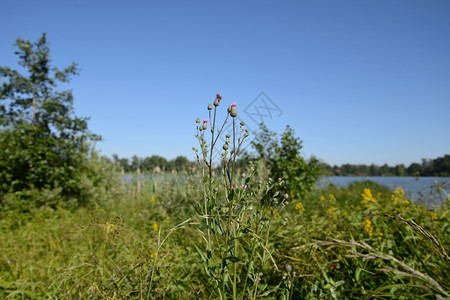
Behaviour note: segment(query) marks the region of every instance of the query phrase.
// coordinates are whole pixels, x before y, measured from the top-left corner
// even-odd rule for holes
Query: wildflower
[[[363,199],[361,202],[361,204],[367,204],[367,205],[371,202],[376,203],[376,201],[372,195],[371,190],[369,188],[365,188],[363,191],[363,193],[361,195]]]
[[[158,231],[158,227],[157,223],[153,223],[153,225],[152,226],[155,231]]]
[[[277,209],[274,209],[272,212],[273,217],[276,218],[280,216],[280,215]]]
[[[324,195],[320,195],[319,200],[322,201],[320,202],[325,201],[325,199]]]
[[[150,258],[153,259],[157,257],[158,255],[159,254],[155,251],[150,254]]]
[[[377,239],[380,240],[382,239],[383,235],[383,233],[379,230],[377,228],[377,237],[378,235]]]
[[[431,219],[433,222],[434,223],[436,223],[438,219],[439,218],[437,213],[436,211],[432,211],[431,213],[430,211]]]
[[[305,211],[305,209],[301,202],[297,203],[295,206],[295,210],[297,210],[301,212]]]
[[[151,197],[150,199],[152,203],[156,202],[156,198],[155,197]]]
[[[364,229],[369,235],[371,238],[373,235],[373,228],[371,220],[366,218],[364,222]]]
[[[219,105],[222,98],[223,97],[219,94],[216,94],[216,98],[213,104],[217,107]]]
[[[335,207],[331,206],[327,211],[328,213],[331,217],[335,217],[336,209]]]
[[[237,106],[236,102],[233,102],[229,108],[229,110],[230,116],[234,118],[237,117],[237,113],[236,104]]]
[[[120,233],[120,231],[118,227],[113,223],[112,223],[110,224],[109,225],[108,230],[110,234],[112,234],[114,238],[117,238]]]
[[[203,123],[202,128],[204,130],[208,129],[207,128],[208,119],[203,119]]]
[[[247,185],[244,184],[241,186],[243,190],[246,190],[247,189]]]
[[[407,206],[411,203],[405,198],[405,194],[402,188],[400,187],[398,187],[394,189],[391,195],[391,197],[395,205],[403,205]]]

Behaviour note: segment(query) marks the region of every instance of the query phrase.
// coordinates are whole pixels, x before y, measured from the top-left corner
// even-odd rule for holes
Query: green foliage
[[[99,207],[51,210],[46,206],[23,213],[13,210],[0,210],[0,244],[2,248],[0,259],[0,298],[123,299],[145,299],[149,290],[149,279],[153,278],[150,299],[213,299],[217,291],[209,289],[212,280],[198,251],[204,252],[206,242],[198,230],[206,231],[206,227],[196,222],[177,226],[185,220],[198,219],[192,204],[203,199],[202,186],[195,175],[175,182],[171,176],[159,175],[160,177],[125,183],[120,197],[104,199]],[[421,228],[432,235],[447,252],[450,239],[450,197],[445,200],[444,207],[433,210],[403,201],[401,193],[395,193],[370,182],[361,182],[346,188],[329,187],[309,193],[301,202],[294,201],[278,211],[279,217],[266,212],[266,222],[271,222],[267,246],[278,268],[271,262],[258,273],[259,299],[392,299],[446,299],[450,290],[448,279],[450,265],[441,254],[440,248],[410,221],[414,219]],[[242,245],[252,233],[248,232],[232,241]],[[242,296],[245,275],[241,273],[243,281],[237,281],[237,295]],[[361,203],[368,194],[364,189],[369,189],[376,202]],[[246,260],[245,252],[252,249],[238,248],[237,257]],[[237,261],[236,269],[245,271],[248,266],[244,261]],[[233,273],[233,260],[226,260],[229,272]],[[407,222],[385,216],[402,216]],[[248,277],[248,284],[254,285],[253,277]],[[254,299],[245,294],[240,299]],[[255,245],[262,242],[254,238]],[[372,221],[368,227],[366,219]],[[252,268],[259,269],[255,263]],[[227,247],[224,251],[233,251]]]
[[[308,162],[303,158],[300,152],[302,148],[302,141],[295,137],[294,131],[291,127],[287,126],[279,142],[276,137],[276,133],[270,131],[263,123],[260,128],[260,134],[251,142],[258,154],[257,158],[263,161],[269,170],[269,176],[274,180],[283,180],[283,185],[274,185],[274,191],[278,192],[282,195],[287,194],[291,197],[301,198],[305,196],[307,192],[311,191],[318,177],[318,162],[315,158],[311,158]]]
[[[19,198],[24,197],[30,199],[30,191],[49,191],[58,192],[60,199],[86,204],[90,200],[84,189],[87,180],[91,180],[91,184],[97,180],[92,169],[87,162],[90,158],[88,140],[96,141],[100,138],[88,130],[87,119],[75,116],[73,109],[73,96],[70,90],[57,90],[57,83],[64,84],[69,82],[71,76],[78,73],[77,67],[74,63],[65,69],[51,68],[48,43],[44,33],[39,40],[34,44],[29,41],[18,38],[15,45],[19,50],[15,53],[20,57],[19,64],[25,71],[26,76],[8,67],[0,67],[0,75],[3,82],[0,88],[0,146],[2,150],[0,154],[0,203],[5,194],[12,193]],[[54,206],[57,197],[52,197],[52,202],[42,199],[34,204],[50,204]]]

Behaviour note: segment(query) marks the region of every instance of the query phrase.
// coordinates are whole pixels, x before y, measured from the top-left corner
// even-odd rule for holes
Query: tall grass
[[[235,171],[235,159],[246,133],[241,124],[236,124],[230,108],[226,113],[234,129],[222,147],[221,174],[215,174],[212,160],[223,126],[215,124],[216,104],[207,122],[198,123],[199,165],[191,173],[175,174],[137,174],[115,185],[112,195],[98,195],[98,205],[75,209],[42,207],[29,209],[26,213],[13,207],[0,209],[0,298],[13,299],[224,299],[444,299],[450,298],[449,223],[450,199],[447,194],[443,206],[433,210],[409,201],[401,189],[389,190],[370,182],[355,183],[346,188],[331,186],[314,190],[302,199],[276,194],[274,186],[283,184],[283,179],[271,179],[264,172],[266,166],[256,163],[241,176]]]
[[[25,214],[10,210],[0,212],[0,297],[14,299],[60,298],[69,299],[89,298],[98,299],[128,298],[145,299],[149,294],[151,299],[190,299],[209,298],[219,293],[212,288],[211,275],[205,271],[205,257],[201,255],[206,243],[199,231],[204,227],[204,220],[193,208],[192,201],[203,199],[202,193],[185,182],[177,186],[167,182],[173,188],[161,189],[154,193],[152,182],[142,182],[141,194],[133,193],[133,183],[124,184],[123,197],[117,200],[106,201],[96,208],[74,210],[41,208]],[[271,228],[254,238],[251,231],[247,235],[254,245],[265,245],[259,250],[248,248],[249,253],[258,253],[257,262],[271,260],[253,277],[248,277],[246,264],[237,260],[236,297],[248,299],[255,295],[243,292],[244,285],[258,285],[259,298],[293,297],[298,299],[319,298],[391,298],[396,299],[447,298],[450,287],[447,279],[450,269],[445,255],[449,248],[448,198],[444,207],[434,211],[415,204],[395,203],[390,192],[369,182],[352,185],[348,188],[329,187],[323,190],[316,190],[301,201],[294,199],[275,217],[270,211],[264,212]],[[376,201],[371,208],[362,205],[364,189],[370,189]]]

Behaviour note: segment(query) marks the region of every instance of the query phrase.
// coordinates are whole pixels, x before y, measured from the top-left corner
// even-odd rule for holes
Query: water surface
[[[357,182],[369,180],[381,185],[385,186],[392,190],[397,187],[401,187],[405,192],[406,197],[416,203],[423,203],[431,206],[438,205],[442,205],[445,195],[437,190],[436,185],[441,186],[450,195],[450,177],[421,177],[417,178],[413,177],[385,176],[329,176],[327,177],[320,177],[317,183],[319,187],[323,187],[328,184],[332,184],[339,187],[346,187],[352,182]]]

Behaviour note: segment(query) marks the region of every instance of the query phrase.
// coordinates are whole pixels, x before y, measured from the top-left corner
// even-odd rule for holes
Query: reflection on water
[[[414,177],[393,177],[389,176],[377,177],[347,176],[330,176],[328,177],[320,177],[317,183],[319,187],[323,187],[328,184],[332,184],[339,187],[347,187],[351,182],[364,181],[369,180],[381,185],[385,186],[392,190],[396,187],[400,187],[405,191],[405,195],[411,200],[417,203],[423,203],[430,206],[442,205],[445,195],[436,188],[436,184],[444,189],[450,195],[450,177],[420,177],[417,179]]]

